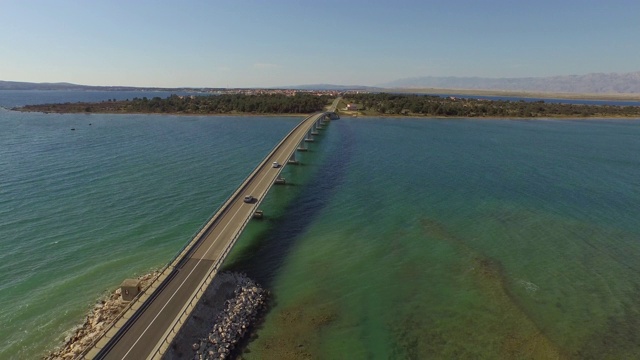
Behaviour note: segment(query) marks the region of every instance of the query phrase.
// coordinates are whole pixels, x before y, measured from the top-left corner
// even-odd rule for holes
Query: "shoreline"
[[[360,119],[377,118],[404,119],[414,119],[437,120],[449,119],[472,120],[538,120],[542,121],[549,120],[579,120],[583,121],[592,120],[640,120],[640,117],[625,116],[593,117],[548,117],[550,116],[542,117],[516,117],[476,116],[472,117],[450,116],[433,116],[411,115],[379,114],[358,114],[357,116],[353,116],[350,114],[342,114],[338,112],[339,115],[344,116],[344,118],[356,118]]]
[[[178,116],[196,116],[203,117],[216,116],[239,117],[305,117],[310,115],[307,113],[266,113],[262,114],[254,113],[214,113],[210,114],[182,113],[160,113],[138,112],[74,112],[52,111],[29,110],[21,108],[12,108],[0,107],[1,108],[8,111],[22,113],[35,113],[49,115],[66,115],[70,114],[87,115],[133,115]]]
[[[375,117],[400,119],[404,118],[417,119],[468,119],[491,120],[638,120],[640,117],[634,116],[596,116],[590,117],[556,116],[534,117],[524,117],[506,116],[502,117],[494,116],[475,116],[471,117],[451,116],[406,115],[386,114],[367,114],[351,112],[347,113],[343,111],[336,111],[337,114],[346,118],[373,118]],[[258,114],[252,113],[228,113],[204,114],[167,113],[119,112],[50,112],[14,109],[1,107],[8,111],[24,113],[36,113],[48,115],[65,115],[69,114],[88,115],[134,115],[177,116],[217,117],[305,117],[310,114],[297,114],[285,113],[281,114],[275,113]]]
[[[62,343],[49,350],[42,358],[47,360],[75,358],[81,354],[91,346],[95,340],[99,339],[114,321],[117,321],[122,313],[128,307],[129,303],[121,301],[121,288],[118,287],[107,295],[101,296],[85,316],[83,322],[76,325],[65,332],[65,337]],[[135,278],[140,281],[140,286],[143,291],[161,274],[161,270],[151,270],[153,271]]]

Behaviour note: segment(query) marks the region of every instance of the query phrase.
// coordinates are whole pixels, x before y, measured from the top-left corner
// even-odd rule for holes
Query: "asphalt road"
[[[303,139],[313,124],[323,114],[316,114],[307,118],[283,140],[277,148],[263,161],[261,165],[240,189],[236,197],[231,199],[227,206],[220,211],[218,217],[204,233],[167,279],[163,286],[152,295],[146,308],[138,311],[133,317],[136,321],[128,323],[118,337],[113,339],[96,358],[107,359],[147,359],[164,339],[165,333],[181,315],[183,307],[190,301],[201,285],[202,281],[210,274],[216,264],[221,264],[227,252],[238,237],[283,168],[273,168],[272,164],[275,160],[280,164],[287,164],[288,159]],[[245,195],[251,195],[257,199],[251,203],[243,202]],[[331,109],[336,109],[337,99]]]

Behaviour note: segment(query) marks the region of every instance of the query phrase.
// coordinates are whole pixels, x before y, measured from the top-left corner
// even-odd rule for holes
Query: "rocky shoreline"
[[[69,335],[65,337],[64,343],[43,358],[47,360],[62,359],[74,359],[90,346],[99,337],[127,306],[128,302],[121,301],[121,291],[119,287],[107,297],[102,299],[93,307],[85,318],[83,324],[79,325],[71,331]],[[160,273],[159,271],[155,271],[138,277],[142,289],[146,288]]]
[[[249,332],[250,327],[265,308],[268,293],[244,274],[236,273],[219,273],[214,279],[188,321],[181,329],[163,359],[230,359],[238,355],[238,344]],[[73,329],[65,339],[63,344],[42,358],[46,360],[75,359],[99,337],[127,306],[128,302],[121,301],[121,291],[119,287],[107,297],[102,299],[92,308],[82,324]],[[154,272],[138,277],[142,289],[146,288],[159,274],[158,270]]]
[[[266,308],[269,293],[245,275],[238,273],[221,273],[216,276],[190,318],[177,335],[164,357],[167,360],[190,359],[204,360],[231,359],[237,357],[240,350],[238,344],[245,339],[250,332],[252,326],[260,316]]]

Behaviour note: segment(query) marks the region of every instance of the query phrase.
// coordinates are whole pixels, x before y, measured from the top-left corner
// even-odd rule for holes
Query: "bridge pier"
[[[279,174],[277,178],[276,178],[274,183],[277,184],[282,184],[280,185],[286,184],[286,182],[285,178],[280,175]]]
[[[301,141],[297,148],[297,151],[307,151],[308,149],[305,145],[304,141],[305,140]]]
[[[296,156],[296,151],[294,151],[288,161],[288,164],[299,164],[299,162],[297,160],[295,154]]]
[[[310,130],[305,137],[304,141],[307,142],[313,142],[315,141],[312,135],[312,131]]]
[[[220,267],[248,224],[251,218],[259,218],[264,215],[259,208],[262,200],[275,183],[286,183],[280,172],[282,169],[270,168],[276,156],[280,160],[297,162],[296,151],[308,151],[306,142],[313,141],[313,136],[310,132],[324,126],[328,113],[316,113],[300,122],[267,156],[259,168],[255,169],[198,232],[184,249],[162,270],[162,274],[148,291],[141,291],[130,306],[119,316],[117,325],[111,326],[85,350],[79,355],[83,358],[110,359],[137,358],[148,359],[158,359],[164,356],[182,325],[192,316],[191,312],[203,295],[207,287],[218,273]],[[259,199],[250,205],[243,203],[248,188]],[[187,263],[193,264],[193,271],[178,271]],[[329,109],[334,111],[340,99],[338,97]],[[136,341],[133,345],[127,340],[136,338],[142,339],[144,334],[144,341]],[[285,150],[289,157],[279,157]],[[198,261],[204,257],[213,261]],[[206,249],[204,254],[200,254],[199,249]],[[235,213],[230,209],[237,207]],[[154,331],[146,331],[152,327]],[[222,237],[224,241],[217,241]]]

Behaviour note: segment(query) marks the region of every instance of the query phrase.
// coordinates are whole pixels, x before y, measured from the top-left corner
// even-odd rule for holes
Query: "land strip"
[[[603,104],[599,105],[537,101],[486,99],[456,96],[385,93],[366,93],[347,92],[342,95],[343,99],[338,107],[340,113],[347,116],[398,116],[433,117],[527,118],[640,118],[640,106]],[[30,105],[12,109],[19,111],[53,113],[99,113],[124,114],[220,115],[243,116],[260,115],[297,116],[323,110],[334,97],[327,94],[294,93],[290,94],[229,94],[202,96],[187,96],[173,95],[163,99],[159,97],[127,100],[121,101],[111,100],[95,103],[80,102],[74,103]]]
[[[442,96],[407,94],[371,93],[359,94],[346,94],[338,107],[340,114],[350,116],[406,116],[429,117],[452,117],[511,118],[640,118],[640,106],[594,105],[562,103],[540,101],[519,101],[497,100],[465,98],[453,96]]]
[[[291,95],[287,94],[262,94],[258,95],[230,94],[201,96],[191,95],[172,95],[166,98],[155,97],[150,99],[146,97],[123,100],[112,99],[100,102],[86,102],[28,105],[11,109],[14,110],[28,112],[61,113],[73,113],[158,114],[207,115],[267,115],[272,114],[285,115],[290,114],[295,115],[312,113],[323,110],[335,97],[322,94],[296,93]]]

